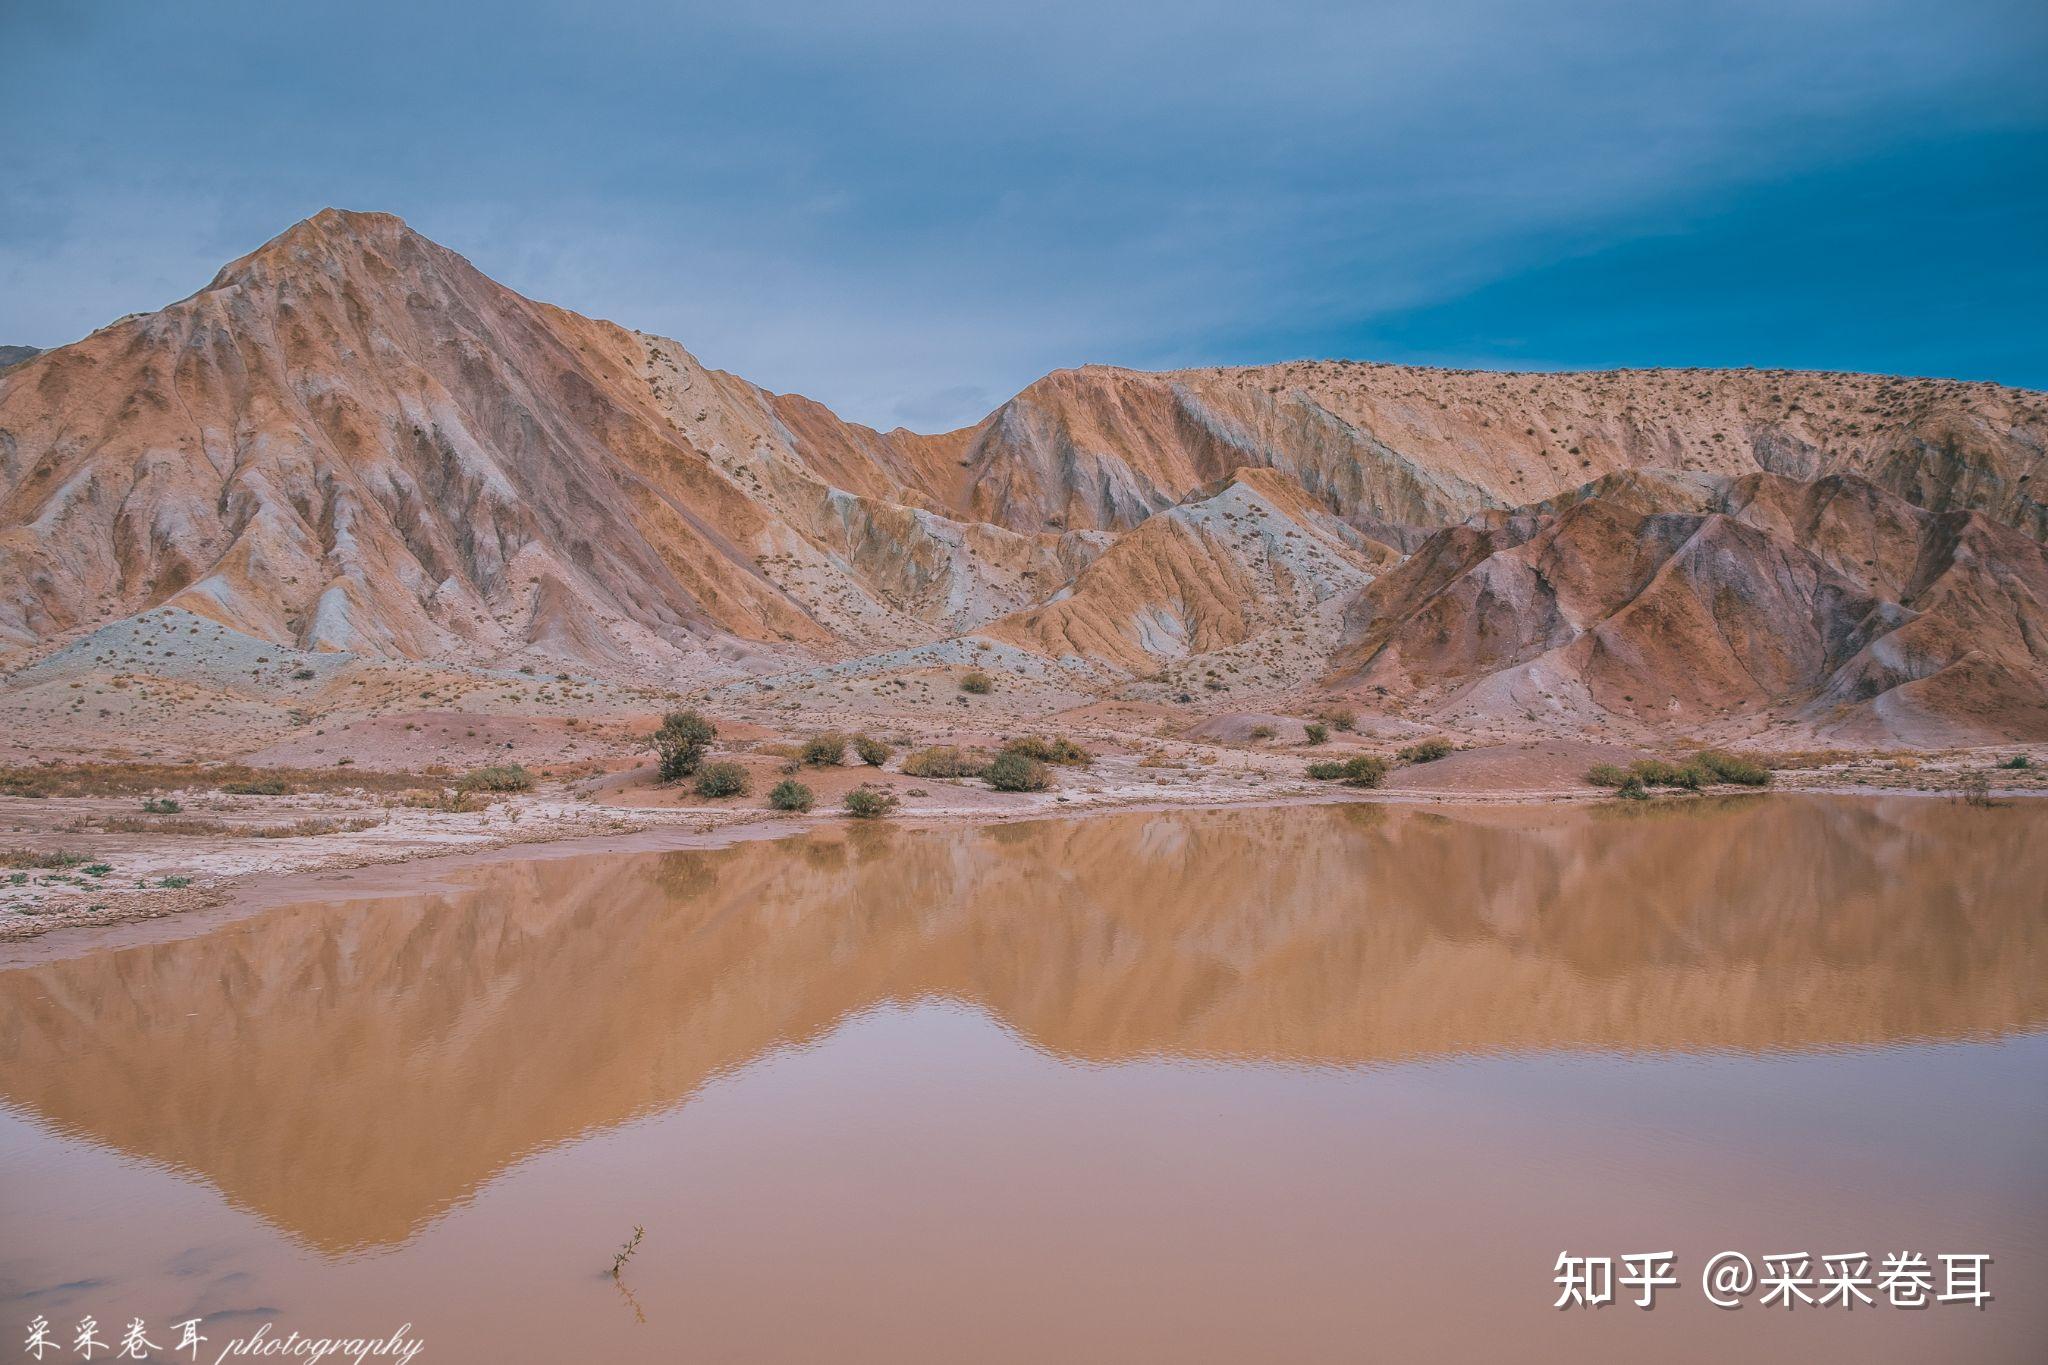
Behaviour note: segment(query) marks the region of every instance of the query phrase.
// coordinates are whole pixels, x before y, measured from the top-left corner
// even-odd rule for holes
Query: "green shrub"
[[[1692,764],[1706,774],[1711,781],[1750,786],[1768,786],[1773,778],[1770,771],[1756,762],[1724,751],[1703,750],[1693,756]]]
[[[1585,773],[1585,780],[1592,785],[1602,787],[1618,788],[1631,779],[1628,771],[1616,765],[1603,763],[1594,765]]]
[[[650,741],[657,754],[659,777],[664,782],[674,782],[695,773],[716,735],[716,726],[694,709],[668,713]]]
[[[480,791],[495,792],[517,792],[529,790],[535,783],[532,774],[518,764],[486,766],[472,769],[457,781],[456,790],[460,793]]]
[[[2025,770],[2030,768],[2031,764],[2028,755],[2021,754],[2012,757],[1997,765],[2000,769],[2011,770]]]
[[[103,862],[95,862],[84,866],[80,870],[83,874],[99,878],[103,878],[114,870],[111,865]]]
[[[1064,737],[1025,736],[1010,739],[1004,745],[1003,752],[1014,753],[1045,763],[1064,766],[1087,766],[1093,763],[1093,756],[1079,745]]]
[[[886,816],[895,811],[900,804],[900,798],[891,792],[865,785],[861,785],[848,792],[843,803],[848,814],[858,819],[874,819]]]
[[[985,776],[989,765],[986,755],[975,751],[964,751],[952,746],[932,746],[909,753],[903,761],[900,769],[905,775],[924,778],[971,778]]]
[[[750,779],[745,767],[733,762],[715,762],[704,766],[698,775],[693,788],[698,796],[715,799],[746,794],[750,787]]]
[[[1443,738],[1432,738],[1400,749],[1397,756],[1401,762],[1412,764],[1422,764],[1439,760],[1453,752],[1453,745]]]
[[[1044,763],[1020,753],[1007,751],[1000,754],[988,765],[986,778],[990,786],[996,790],[1013,792],[1042,791],[1052,787],[1053,779],[1050,767]]]
[[[1629,772],[1644,787],[1660,786],[1696,790],[1711,783],[1712,777],[1706,770],[1692,764],[1678,764],[1660,759],[1643,759],[1630,764]]]
[[[1630,775],[1618,787],[1616,794],[1619,798],[1638,801],[1648,799],[1649,794],[1640,778]]]
[[[160,887],[167,889],[181,889],[190,885],[192,880],[190,876],[172,875],[161,878]]]
[[[799,750],[798,757],[802,763],[811,766],[839,766],[843,764],[850,739],[845,733],[828,731],[817,734],[805,741]]]
[[[151,814],[177,814],[183,810],[182,804],[174,798],[147,798],[142,804],[143,812]]]
[[[879,767],[886,763],[894,751],[892,747],[884,742],[864,734],[855,736],[852,742],[856,754],[863,764],[873,767]]]
[[[785,779],[777,784],[769,793],[769,804],[774,809],[801,813],[811,810],[815,799],[812,789],[803,783],[790,779]]]
[[[987,674],[978,670],[969,672],[959,680],[960,691],[977,695],[985,695],[994,691],[994,680]]]
[[[1329,727],[1325,724],[1318,722],[1310,722],[1305,725],[1306,744],[1313,746],[1322,744],[1327,741],[1329,733]]]
[[[1345,785],[1364,788],[1377,787],[1384,781],[1389,765],[1385,759],[1377,755],[1357,755],[1344,762],[1341,780]]]
[[[290,794],[291,788],[283,779],[273,778],[259,778],[223,784],[221,790],[229,794],[272,796]]]
[[[1333,781],[1343,777],[1345,770],[1345,763],[1340,760],[1310,762],[1307,766],[1306,774],[1309,778],[1319,781]]]

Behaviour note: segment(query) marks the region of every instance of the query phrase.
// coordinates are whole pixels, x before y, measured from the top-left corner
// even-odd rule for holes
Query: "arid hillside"
[[[1091,366],[1042,378],[972,428],[939,435],[875,431],[702,365],[676,343],[521,298],[391,216],[326,210],[232,264],[195,295],[0,371],[0,648],[16,723],[90,724],[73,686],[148,677],[187,714],[219,715],[222,743],[294,683],[293,714],[324,714],[362,696],[357,670],[479,680],[527,673],[723,701],[760,719],[823,686],[836,704],[946,712],[963,669],[990,670],[1017,715],[1112,699],[1183,714],[1304,711],[1332,700],[1420,727],[1628,736],[1786,731],[1844,743],[1956,744],[2048,735],[2047,398],[1990,384],[1776,371],[1501,374],[1328,361],[1154,374]],[[128,710],[100,708],[106,732],[136,723]]]

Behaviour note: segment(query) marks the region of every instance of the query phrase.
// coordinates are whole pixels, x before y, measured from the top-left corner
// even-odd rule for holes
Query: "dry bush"
[[[802,744],[799,754],[800,762],[812,766],[841,766],[844,762],[846,749],[851,740],[845,733],[828,731],[813,735]]]
[[[1421,764],[1436,761],[1453,753],[1454,746],[1447,740],[1440,738],[1433,738],[1399,749],[1397,756],[1402,763]]]
[[[964,750],[951,746],[932,746],[912,752],[905,757],[900,768],[905,775],[922,778],[971,778],[984,776],[989,766],[988,756],[977,750]]]
[[[735,762],[715,762],[704,766],[697,776],[694,786],[695,794],[706,798],[715,799],[747,794],[750,787],[750,778],[745,768]]]
[[[505,793],[526,791],[532,788],[534,781],[533,774],[517,763],[508,765],[491,765],[470,770],[455,784],[458,792],[480,792]]]
[[[281,783],[293,790],[306,793],[359,790],[394,793],[422,786],[420,773],[359,770],[342,764],[332,768],[255,768],[242,764],[94,762],[90,763],[0,766],[0,794],[31,797],[137,795],[180,789],[226,789],[237,785]]]
[[[895,811],[900,804],[900,798],[891,792],[862,784],[845,794],[843,805],[849,815],[861,819],[875,819],[884,817]]]
[[[215,836],[239,838],[274,839],[318,836],[362,831],[386,823],[382,816],[357,817],[311,817],[287,824],[265,825],[248,825],[208,818],[183,818],[164,820],[145,820],[134,817],[116,817],[106,820],[102,826],[107,832],[183,836]]]
[[[1007,751],[1000,754],[988,765],[986,780],[994,790],[1014,792],[1043,791],[1053,786],[1053,773],[1047,764],[1018,752]]]
[[[771,807],[777,810],[801,813],[809,811],[816,800],[812,788],[791,778],[778,783],[770,792],[768,799]]]
[[[1084,748],[1066,737],[1023,736],[1009,739],[1003,746],[1003,752],[1019,753],[1028,758],[1042,762],[1062,766],[1091,766],[1094,756]]]

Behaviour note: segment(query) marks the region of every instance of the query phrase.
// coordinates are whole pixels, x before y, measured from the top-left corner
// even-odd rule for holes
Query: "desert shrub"
[[[280,825],[251,825],[209,818],[188,817],[168,820],[146,821],[130,817],[109,817],[101,826],[111,833],[144,833],[173,836],[224,836],[236,838],[276,839],[307,837],[362,831],[384,824],[387,817],[380,815],[338,818],[307,818]]]
[[[856,755],[864,765],[875,767],[879,767],[886,763],[893,753],[891,746],[880,740],[864,734],[855,736],[852,742]]]
[[[1594,765],[1585,773],[1585,780],[1592,785],[1602,787],[1619,788],[1630,779],[1629,771],[1617,765],[1604,763]]]
[[[1249,732],[1250,738],[1254,740],[1269,740],[1275,737],[1277,733],[1276,728],[1269,724],[1262,723],[1252,726]]]
[[[715,762],[703,766],[696,779],[694,789],[697,795],[712,799],[743,795],[749,790],[750,780],[745,768],[735,762]]]
[[[2011,770],[2025,770],[2031,767],[2030,758],[2026,755],[2022,754],[2013,756],[1997,765],[2000,769]]]
[[[151,814],[178,814],[184,809],[178,800],[168,797],[145,799],[142,805],[143,812]]]
[[[457,792],[519,792],[529,790],[534,784],[533,775],[520,764],[493,765],[471,769],[456,782]]]
[[[1329,733],[1329,728],[1326,724],[1319,722],[1309,722],[1305,726],[1306,743],[1312,746],[1321,744],[1327,741]]]
[[[222,785],[221,790],[226,793],[238,795],[256,795],[269,796],[290,794],[291,788],[289,784],[278,778],[253,778],[253,779],[227,782]]]
[[[904,758],[901,769],[905,775],[923,778],[969,778],[985,776],[989,765],[986,755],[973,751],[964,751],[952,746],[932,746],[912,752]]]
[[[301,681],[309,681],[315,679],[317,675],[315,670],[309,667],[301,667],[294,672],[293,679]]]
[[[1702,750],[1693,757],[1691,764],[1707,774],[1711,781],[1750,786],[1768,786],[1772,780],[1770,771],[1752,760],[1719,750]]]
[[[1616,794],[1619,798],[1638,801],[1648,799],[1649,794],[1640,778],[1632,775],[1626,777],[1617,789]]]
[[[1341,780],[1345,785],[1364,788],[1378,787],[1388,772],[1388,762],[1378,755],[1356,755],[1344,762]]]
[[[161,878],[160,886],[165,889],[181,889],[190,885],[192,881],[192,877],[180,875],[172,875]]]
[[[770,792],[768,798],[770,806],[778,811],[807,812],[812,808],[815,798],[812,789],[803,783],[790,779],[785,779],[777,784]]]
[[[694,773],[699,767],[706,752],[716,736],[716,726],[694,709],[667,713],[650,741],[657,754],[659,777],[664,782],[675,782]]]
[[[1306,774],[1309,778],[1319,781],[1334,781],[1343,777],[1345,770],[1345,763],[1340,760],[1310,762],[1307,766]]]
[[[986,776],[989,785],[996,790],[1013,792],[1042,791],[1052,786],[1053,778],[1050,767],[1041,761],[1016,752],[1007,751],[998,755],[988,766]]]
[[[843,801],[844,807],[850,816],[861,819],[874,819],[884,817],[896,810],[901,799],[891,792],[865,785],[861,785],[848,792]]]
[[[1003,752],[1014,753],[1045,763],[1066,766],[1086,766],[1092,764],[1093,756],[1079,745],[1064,737],[1025,736],[1010,739],[1004,745]]]
[[[87,855],[65,851],[16,848],[12,849],[0,849],[0,867],[15,868],[58,869],[78,866],[88,861]]]
[[[968,673],[961,678],[958,685],[961,691],[977,695],[985,695],[994,691],[994,681],[987,673],[977,670]]]
[[[800,749],[798,757],[802,763],[812,766],[838,766],[844,763],[846,749],[850,741],[845,733],[827,731],[814,735],[805,741]]]
[[[1706,770],[1691,764],[1678,764],[1660,759],[1644,759],[1632,763],[1628,771],[1644,787],[1660,786],[1696,790],[1711,783],[1712,777]]]
[[[1420,764],[1436,761],[1450,754],[1453,750],[1452,744],[1443,738],[1431,738],[1403,748],[1398,753],[1398,757],[1403,763]]]
[[[1331,727],[1341,732],[1349,732],[1354,729],[1356,722],[1356,713],[1348,708],[1336,708],[1326,713],[1324,718]]]

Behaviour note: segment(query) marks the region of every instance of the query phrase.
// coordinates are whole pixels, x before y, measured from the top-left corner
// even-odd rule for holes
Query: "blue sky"
[[[325,205],[393,211],[522,292],[680,340],[707,362],[877,424],[935,429],[968,422],[1047,369],[1093,361],[1152,367],[1334,356],[1480,366],[1777,365],[1951,375],[2048,388],[2048,12],[2040,0],[1780,0],[1776,3],[1431,0],[1427,3],[1037,3],[1000,8],[908,0],[703,6],[646,3],[37,5],[0,3],[0,341],[52,345],[200,288],[219,265]]]

